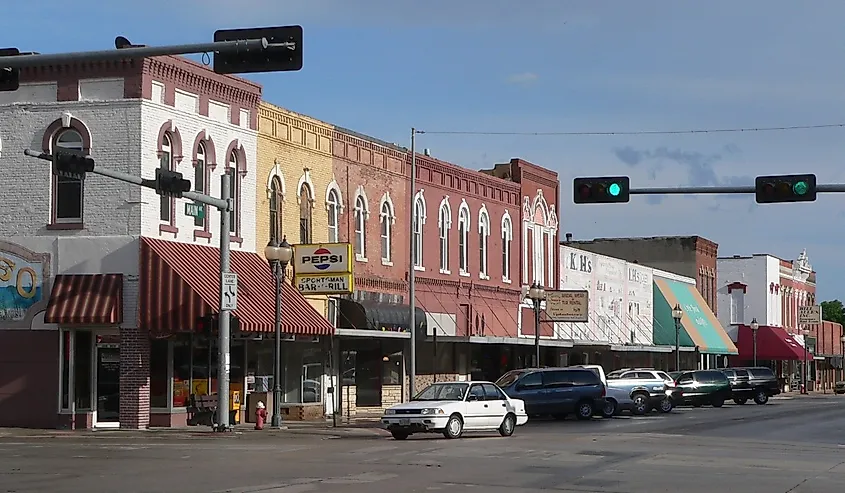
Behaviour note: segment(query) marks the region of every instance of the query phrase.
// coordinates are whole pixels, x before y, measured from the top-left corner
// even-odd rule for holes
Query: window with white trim
[[[486,209],[482,209],[479,214],[479,276],[482,278],[488,278],[488,243],[490,232],[490,225],[489,216]]]
[[[366,258],[366,205],[363,196],[359,195],[356,198],[354,210],[355,228],[355,252],[357,258]]]
[[[83,219],[84,191],[84,181],[76,178],[56,176],[54,180],[53,207],[55,211],[55,223],[60,224],[73,224],[82,223]],[[54,142],[55,147],[80,151],[84,149],[83,137],[78,131],[71,129],[65,129],[56,135]]]
[[[339,242],[339,224],[340,200],[336,190],[333,189],[329,191],[327,200],[328,230],[328,242]]]
[[[392,228],[394,216],[392,208],[390,203],[385,200],[382,204],[380,212],[381,234],[381,258],[383,262],[388,263],[392,261]]]
[[[470,216],[468,208],[462,207],[459,213],[458,224],[459,246],[459,267],[460,273],[466,274],[469,271],[468,266],[468,240]]]
[[[274,176],[271,182],[270,198],[269,203],[270,237],[271,240],[277,242],[281,242],[282,238],[282,196],[281,189],[282,191],[281,181],[278,176]]]
[[[162,137],[160,157],[160,169],[164,171],[169,170],[173,170],[173,155],[172,140],[169,134],[166,131]],[[170,196],[163,194],[160,197],[160,221],[170,223],[173,216],[173,202]]]
[[[447,202],[445,200],[440,207],[438,222],[439,232],[440,271],[443,273],[450,273],[449,250],[449,234],[451,223],[451,215],[450,208]]]
[[[300,212],[300,244],[310,244],[312,239],[312,217],[313,199],[310,187],[307,183],[303,183],[299,192]]]
[[[412,231],[413,237],[413,249],[412,253],[414,266],[421,268],[423,267],[423,226],[425,219],[425,205],[422,197],[417,197],[414,208],[413,225]]]
[[[204,143],[200,142],[197,147],[196,152],[196,162],[194,166],[194,191],[205,194],[206,192],[206,152]],[[203,211],[202,217],[194,217],[195,227],[204,228],[207,218],[207,206],[203,204],[197,204]]]
[[[241,198],[240,188],[241,182],[238,170],[238,157],[234,150],[230,153],[229,160],[229,168],[225,171],[230,177],[230,197],[232,200],[232,208],[230,218],[230,232],[234,237],[239,237],[240,225],[240,196]]]
[[[512,223],[509,216],[504,216],[502,222],[502,277],[503,281],[510,281],[510,276],[511,247],[513,236]]]

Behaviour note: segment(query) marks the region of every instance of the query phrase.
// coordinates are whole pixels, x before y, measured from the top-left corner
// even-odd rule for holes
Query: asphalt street
[[[380,491],[415,492],[560,492],[653,493],[664,492],[839,493],[845,490],[845,396],[772,401],[766,406],[753,405],[678,409],[670,414],[580,421],[532,421],[508,439],[489,434],[469,435],[459,440],[447,440],[438,435],[416,436],[404,442],[394,441],[379,429],[263,431],[221,435],[182,431],[148,432],[42,433],[0,429],[0,492],[123,492],[200,492],[263,493],[336,492],[351,493]]]

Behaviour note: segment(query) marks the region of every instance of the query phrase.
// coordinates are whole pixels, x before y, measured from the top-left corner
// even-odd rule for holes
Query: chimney
[[[424,151],[424,155],[429,157],[431,156],[431,152],[430,148],[425,148]]]
[[[565,241],[568,243],[572,241],[573,235],[571,232],[567,232],[566,234],[565,232]]]

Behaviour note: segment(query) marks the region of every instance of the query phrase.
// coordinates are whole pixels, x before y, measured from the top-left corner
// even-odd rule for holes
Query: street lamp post
[[[757,364],[757,337],[759,326],[756,317],[752,319],[750,326],[752,332],[753,342],[753,364],[756,368]]]
[[[543,288],[536,280],[530,287],[523,287],[523,297],[531,300],[533,304],[535,328],[534,330],[535,334],[535,363],[536,367],[540,368],[540,315],[541,303],[545,298],[545,292]]]
[[[275,280],[275,308],[274,331],[275,342],[274,355],[273,411],[270,425],[277,428],[281,426],[281,417],[280,412],[281,398],[281,298],[282,284],[287,266],[291,260],[294,250],[284,237],[281,243],[272,238],[265,248],[264,252]]]
[[[802,378],[802,388],[801,393],[808,393],[808,387],[807,389],[808,379],[808,365],[807,358],[808,354],[807,345],[807,338],[810,334],[810,331],[807,329],[802,329],[801,333],[804,339],[803,342],[803,351]]]
[[[680,304],[676,304],[672,311],[672,316],[674,320],[675,324],[675,371],[680,371],[680,336],[681,320],[683,316],[683,311]]]

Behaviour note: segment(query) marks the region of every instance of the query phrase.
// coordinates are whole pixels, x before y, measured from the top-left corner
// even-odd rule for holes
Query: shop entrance
[[[101,428],[114,427],[119,427],[120,376],[120,354],[119,345],[115,343],[102,342],[98,340],[96,351],[96,380],[95,389],[96,409],[94,415],[94,425]]]

